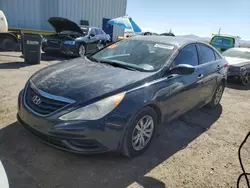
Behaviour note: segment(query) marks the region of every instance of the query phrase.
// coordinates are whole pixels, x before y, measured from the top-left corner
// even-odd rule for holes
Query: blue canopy
[[[109,20],[108,23],[112,25],[122,27],[122,28],[132,30],[134,32],[140,32],[142,31],[138,25],[133,21],[131,17],[125,16],[121,17],[120,17],[113,19]]]

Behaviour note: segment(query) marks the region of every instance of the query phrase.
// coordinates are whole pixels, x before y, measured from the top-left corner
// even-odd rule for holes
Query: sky
[[[194,34],[203,37],[211,37],[213,33],[218,33],[219,28],[221,28],[221,33],[239,36],[244,40],[250,40],[250,0],[127,0],[127,14],[132,17],[135,22],[142,28],[150,28],[158,32],[162,32],[169,31],[170,27],[175,35],[179,35]]]

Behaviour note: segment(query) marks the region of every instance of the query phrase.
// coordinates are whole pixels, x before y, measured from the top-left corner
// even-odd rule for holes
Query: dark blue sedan
[[[219,105],[225,86],[227,75],[227,62],[216,50],[208,44],[177,37],[155,36],[136,36],[129,39],[120,41],[108,46],[92,55],[63,62],[45,68],[34,74],[28,81],[24,89],[19,94],[17,119],[20,123],[32,133],[43,141],[60,149],[80,153],[97,153],[117,150],[127,156],[133,157],[141,154],[148,148],[155,133],[167,123],[192,109],[204,106],[215,107]]]

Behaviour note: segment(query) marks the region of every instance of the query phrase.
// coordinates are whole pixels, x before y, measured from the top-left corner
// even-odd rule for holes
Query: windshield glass
[[[87,35],[89,30],[89,28],[85,28],[81,27],[81,29],[84,35]]]
[[[240,49],[230,49],[226,51],[222,54],[225,56],[232,57],[242,58],[249,59],[250,61],[250,50]]]
[[[105,61],[114,62],[118,64],[126,65],[131,67],[146,71],[155,71],[161,68],[165,64],[167,60],[174,50],[174,46],[162,43],[152,41],[136,40],[130,39],[132,40],[126,40],[126,39],[119,42],[113,44],[102,50],[98,52],[94,55],[92,57],[99,61]]]
[[[233,46],[234,44],[234,39],[233,38],[225,37],[214,37],[212,40],[212,44],[224,45],[229,46]]]

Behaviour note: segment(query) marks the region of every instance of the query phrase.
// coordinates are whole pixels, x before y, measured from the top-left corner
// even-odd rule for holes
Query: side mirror
[[[195,71],[195,67],[187,64],[181,64],[177,65],[177,66],[170,69],[168,73],[170,74],[174,74],[187,75],[191,74]]]
[[[94,34],[90,34],[90,37],[94,37],[95,35]]]

